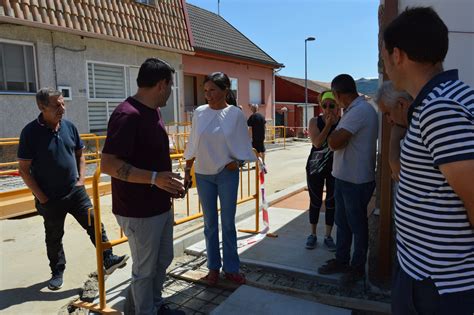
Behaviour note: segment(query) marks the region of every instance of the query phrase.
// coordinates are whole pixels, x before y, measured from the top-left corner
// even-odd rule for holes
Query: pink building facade
[[[242,106],[246,116],[250,116],[250,111],[249,104],[259,103],[259,111],[268,120],[274,120],[273,73],[273,68],[263,66],[256,64],[251,64],[229,58],[214,58],[210,55],[200,56],[197,54],[194,56],[183,55],[184,75],[184,100],[186,115],[183,117],[189,117],[189,112],[194,110],[198,106],[206,103],[203,90],[203,84],[204,76],[213,72],[223,72],[231,78],[232,88],[236,96],[238,105]],[[260,85],[260,95],[256,95],[257,86]]]
[[[237,104],[241,106],[247,117],[251,114],[249,104],[258,104],[260,113],[265,117],[269,124],[274,124],[274,70],[284,66],[277,62],[254,43],[219,15],[187,3],[186,8],[186,14],[191,30],[190,38],[195,54],[182,56],[183,68],[182,66],[183,75],[184,115],[182,120],[189,121],[195,108],[206,103],[203,86],[204,76],[214,72],[222,72],[228,75],[231,80],[231,87],[237,99]]]

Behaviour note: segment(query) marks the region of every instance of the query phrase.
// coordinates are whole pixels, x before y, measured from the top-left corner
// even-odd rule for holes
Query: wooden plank
[[[0,219],[6,219],[28,214],[35,213],[36,211],[34,202],[34,198],[31,192],[28,188],[24,188],[13,191],[5,192],[0,194]],[[111,193],[111,182],[100,182],[99,185],[99,195],[101,196],[106,195]],[[93,194],[92,184],[86,184],[86,190],[89,196],[92,198]],[[89,179],[88,182],[92,182]]]
[[[72,301],[71,305],[81,308],[90,310],[101,314],[114,315],[120,315],[123,313],[121,312],[106,306],[105,308],[101,309],[99,304],[90,303],[84,301],[78,300],[73,302]]]

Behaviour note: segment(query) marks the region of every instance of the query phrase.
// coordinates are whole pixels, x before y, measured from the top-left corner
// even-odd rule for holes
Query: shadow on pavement
[[[3,310],[15,305],[22,304],[27,302],[36,301],[54,301],[68,298],[72,298],[77,296],[79,289],[72,289],[65,291],[49,291],[47,288],[47,280],[27,287],[8,289],[0,291],[0,310]],[[48,290],[47,292],[41,292],[42,288]]]

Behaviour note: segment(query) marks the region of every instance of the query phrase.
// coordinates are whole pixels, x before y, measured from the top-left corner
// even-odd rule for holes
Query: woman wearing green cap
[[[326,209],[325,216],[326,230],[324,242],[325,246],[331,251],[335,251],[336,247],[331,235],[334,219],[335,206],[334,197],[334,178],[331,173],[332,172],[333,152],[328,148],[327,138],[336,127],[340,117],[340,111],[331,91],[325,91],[320,94],[320,103],[323,113],[322,115],[312,118],[309,123],[309,135],[312,143],[312,147],[306,164],[307,184],[310,198],[309,215],[311,227],[311,234],[307,237],[306,249],[314,249],[317,243],[316,228],[318,221],[323,198],[323,189],[326,185],[326,194],[325,203]]]

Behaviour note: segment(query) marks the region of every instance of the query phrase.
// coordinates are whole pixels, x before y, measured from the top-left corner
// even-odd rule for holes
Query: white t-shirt
[[[251,161],[256,161],[256,156],[252,148],[245,117],[241,110],[233,105],[220,110],[215,110],[211,108],[206,104],[201,106],[196,109],[193,115],[192,126],[187,145],[184,154],[186,161],[195,158],[196,167],[195,172],[201,174],[217,174],[227,164],[232,160]],[[202,137],[206,138],[204,141]]]
[[[346,147],[334,151],[333,166],[332,174],[335,178],[355,184],[361,184],[370,182],[375,179],[376,147],[378,132],[378,118],[377,114],[371,105],[367,102],[363,96],[358,96],[344,112],[336,129],[337,130],[344,129],[352,134],[351,138]]]
[[[225,166],[232,161],[231,153],[227,145],[225,136],[217,116],[217,114],[209,123],[207,127],[203,131],[200,137],[199,144],[197,148],[195,167],[195,172],[199,174],[210,175],[217,174],[223,170]]]

